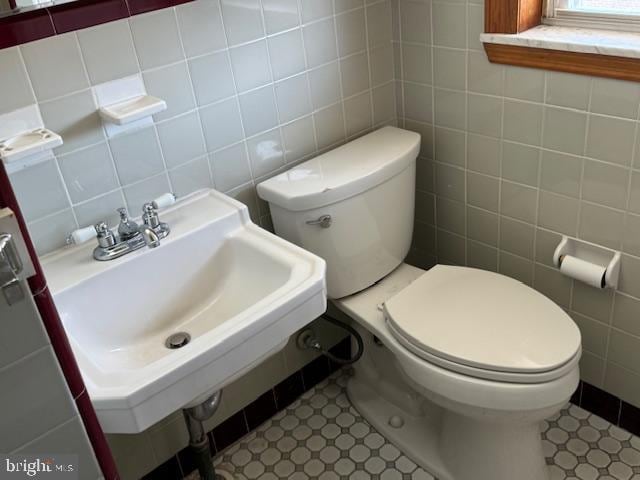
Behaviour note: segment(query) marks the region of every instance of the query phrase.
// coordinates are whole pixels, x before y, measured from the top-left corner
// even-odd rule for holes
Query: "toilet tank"
[[[280,236],[323,258],[327,264],[327,286],[329,298],[341,298],[366,288],[387,275],[403,261],[409,250],[413,228],[416,160],[420,145],[420,136],[416,133],[392,127],[384,127],[303,163],[257,185],[258,196],[269,203],[275,231]]]

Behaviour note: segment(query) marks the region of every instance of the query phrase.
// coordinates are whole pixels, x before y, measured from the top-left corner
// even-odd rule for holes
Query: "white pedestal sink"
[[[113,261],[99,262],[92,258],[93,242],[57,252],[43,259],[45,274],[102,427],[107,433],[133,433],[141,431],[175,411],[223,387],[240,374],[283,347],[291,334],[323,313],[326,307],[325,264],[323,260],[269,233],[253,224],[244,205],[215,191],[207,190],[190,195],[161,213],[162,220],[171,226],[172,232],[158,248],[140,250]],[[192,339],[180,349],[168,349],[164,341],[176,332],[187,332]]]

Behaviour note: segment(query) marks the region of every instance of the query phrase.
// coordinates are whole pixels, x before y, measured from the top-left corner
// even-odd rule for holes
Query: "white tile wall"
[[[461,264],[498,271],[532,285],[567,310],[582,330],[584,354],[581,365],[583,379],[640,407],[639,349],[640,345],[640,216],[639,132],[640,88],[636,83],[490,64],[477,37],[483,28],[483,0],[393,0],[393,29],[400,124],[423,134],[423,146],[418,167],[415,238],[411,260],[426,266],[438,262]],[[551,264],[552,254],[562,233],[623,251],[622,281],[617,292],[602,292],[562,276]]]
[[[0,114],[37,102],[46,125],[62,134],[66,142],[49,161],[12,175],[11,179],[26,216],[40,254],[61,247],[69,230],[105,219],[114,225],[116,207],[127,206],[135,216],[144,202],[167,190],[182,195],[203,187],[213,187],[248,204],[254,220],[271,229],[267,207],[255,195],[255,184],[265,177],[378,126],[397,121],[392,51],[390,0],[199,0],[171,9],[158,11],[18,47],[0,51],[0,68],[3,73],[3,91],[0,95]],[[169,109],[155,116],[153,125],[109,138],[98,116],[91,86],[140,73],[149,92],[166,99]],[[179,412],[137,436],[114,435],[109,438],[122,478],[139,478],[187,444],[183,419]],[[298,351],[293,340],[287,348],[226,389],[222,407],[207,426],[211,428],[314,358],[314,353]],[[11,446],[19,449],[46,450],[48,444],[77,434],[80,423],[63,405],[52,407],[47,422],[35,422],[32,427],[50,431],[29,444]],[[19,346],[13,342],[0,352],[0,378],[3,362],[25,355],[24,348],[51,355],[38,335],[26,336]],[[329,325],[315,325],[329,345],[343,337]],[[66,444],[82,451],[72,439]]]
[[[268,211],[256,209],[255,182],[294,163],[381,125],[396,121],[391,44],[391,0],[347,1],[315,0],[254,0],[242,2],[222,0],[199,0],[173,8],[158,11],[0,51],[0,68],[3,72],[3,91],[0,97],[0,114],[37,102],[46,126],[61,134],[66,143],[55,151],[55,159],[14,174],[11,179],[23,208],[38,250],[42,254],[63,246],[68,230],[106,219],[115,223],[114,207],[126,206],[137,216],[142,203],[170,189],[181,196],[197,188],[210,187],[241,197],[251,206],[253,219],[269,227]],[[149,93],[167,100],[168,109],[154,116],[154,125],[108,139],[98,115],[90,87],[139,73]]]
[[[0,381],[3,386],[0,398],[0,433],[0,452],[36,454],[40,453],[59,454],[69,453],[79,455],[81,479],[96,479],[102,477],[74,402],[53,351],[32,297],[27,293],[27,297],[22,301],[11,306],[6,303],[4,296],[0,295]],[[29,292],[27,284],[23,281],[22,286],[25,292]]]
[[[423,134],[417,181],[415,239],[410,261],[427,266],[437,260],[499,271],[534,286],[569,311],[582,330],[584,353],[581,366],[583,379],[640,406],[640,239],[640,136],[638,132],[640,87],[633,83],[488,64],[478,38],[483,22],[483,1],[399,0],[198,0],[191,3],[0,52],[0,66],[8,94],[0,95],[0,114],[38,102],[46,125],[64,135],[65,145],[57,150],[55,159],[11,176],[41,254],[59,247],[69,229],[105,218],[115,222],[114,209],[125,204],[135,215],[143,202],[170,189],[181,195],[208,185],[246,202],[254,219],[269,229],[269,213],[255,195],[255,183],[303,159],[400,117],[400,125]],[[108,140],[96,113],[90,86],[140,72],[149,91],[167,98],[169,109],[155,117],[153,126]],[[563,277],[550,265],[551,254],[563,232],[624,251],[620,290],[603,293]],[[136,478],[186,444],[182,418],[170,417],[140,436],[110,438],[125,478]],[[294,348],[256,371],[275,382],[303,364]],[[248,402],[253,393],[251,376],[238,382],[232,398]],[[211,426],[233,412],[225,405]],[[118,56],[101,46],[113,44],[117,35]],[[63,82],[47,83],[53,70]]]

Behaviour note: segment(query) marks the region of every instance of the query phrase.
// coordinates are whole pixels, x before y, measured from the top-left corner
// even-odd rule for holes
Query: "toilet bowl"
[[[428,299],[428,290],[414,281],[436,274],[402,263],[396,270],[368,289],[346,298],[333,300],[333,305],[356,321],[360,332],[367,341],[363,357],[354,367],[355,372],[348,385],[348,393],[355,407],[378,429],[415,461],[441,479],[461,480],[508,479],[539,480],[548,478],[539,431],[539,422],[558,412],[576,389],[579,378],[580,338],[578,333],[571,331],[572,323],[568,323],[568,337],[572,343],[566,347],[566,360],[556,369],[528,374],[487,370],[481,373],[485,378],[458,371],[469,367],[463,364],[448,368],[413,352],[403,344],[386,319],[383,305],[398,292],[403,292],[411,284]],[[562,311],[542,295],[531,291],[534,299],[549,303],[548,307]],[[400,428],[391,425],[392,416],[403,420]],[[473,268],[444,267],[458,269],[464,273],[477,273]],[[495,274],[477,271],[482,276]],[[517,281],[505,279],[519,286]]]
[[[361,333],[366,351],[355,365],[347,390],[351,400],[363,416],[413,460],[442,480],[548,480],[539,431],[539,422],[559,411],[576,389],[579,381],[580,331],[564,311],[547,298],[516,280],[491,272],[463,267],[438,265],[427,271],[402,263],[411,243],[414,207],[415,166],[420,140],[418,134],[388,126],[297,166],[258,185],[258,195],[269,203],[276,233],[327,260],[327,289],[334,308],[328,313],[347,317]]]

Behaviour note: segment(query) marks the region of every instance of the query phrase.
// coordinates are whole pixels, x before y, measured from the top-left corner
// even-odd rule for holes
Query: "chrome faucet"
[[[97,236],[98,246],[94,249],[93,256],[97,261],[106,261],[115,259],[144,247],[153,248],[160,246],[161,240],[171,233],[169,225],[160,221],[157,210],[152,202],[143,205],[142,225],[130,219],[125,208],[119,208],[120,221],[116,234],[110,230],[106,222],[100,222],[95,225]]]
[[[160,246],[160,242],[161,238],[153,229],[145,225],[140,226],[138,231],[141,234],[146,246],[150,248],[155,248]]]

